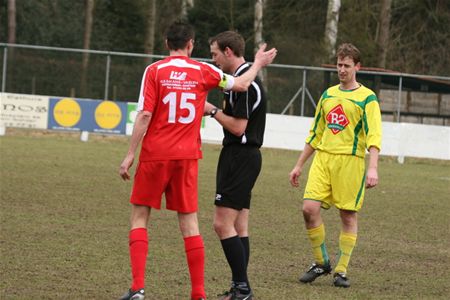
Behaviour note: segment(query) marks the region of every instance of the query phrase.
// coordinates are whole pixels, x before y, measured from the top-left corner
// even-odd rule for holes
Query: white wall
[[[381,154],[390,156],[432,158],[450,160],[450,126],[424,125],[420,124],[383,122],[383,137]],[[15,94],[0,93],[0,136],[5,134],[5,127],[47,128],[47,120],[49,112],[48,103],[49,96],[42,96]],[[300,117],[275,114],[267,114],[267,120],[264,147],[297,150],[303,150],[304,141],[307,136],[313,118]],[[201,130],[203,141],[209,143],[221,143],[223,136],[222,128],[217,121],[205,116],[205,125]],[[134,114],[135,104],[128,106],[130,118],[127,122],[127,134],[131,134],[131,129],[134,122]],[[45,121],[41,125],[35,124],[37,119]]]
[[[430,158],[450,160],[450,127],[405,123],[401,123],[383,122],[382,155]],[[302,117],[272,114],[267,114],[267,118],[264,147],[297,150],[302,150],[304,146],[304,141],[307,136],[313,118]],[[207,143],[221,143],[223,136],[222,128],[217,121],[208,117],[205,120],[205,125],[201,131],[203,141]]]

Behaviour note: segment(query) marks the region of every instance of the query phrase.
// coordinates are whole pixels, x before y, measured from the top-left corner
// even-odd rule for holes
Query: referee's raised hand
[[[265,51],[267,45],[266,43],[262,43],[259,48],[256,54],[255,55],[255,59],[254,64],[261,66],[259,67],[263,67],[273,62],[273,61],[277,54],[277,49],[273,48],[267,51]]]

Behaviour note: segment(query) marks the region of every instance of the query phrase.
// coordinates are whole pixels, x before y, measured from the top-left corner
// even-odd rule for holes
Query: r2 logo
[[[327,126],[332,132],[335,135],[341,132],[349,123],[349,121],[341,104],[340,104],[335,107],[327,114],[326,119],[328,122]]]
[[[183,124],[189,124],[194,120],[196,111],[195,106],[191,103],[187,100],[196,100],[196,94],[192,93],[181,93],[181,99],[179,105],[179,109],[187,109],[189,112],[188,116],[184,117],[180,117],[176,121],[177,101],[177,92],[171,92],[165,96],[162,100],[164,104],[169,104],[168,123],[174,123],[177,121]]]
[[[345,123],[346,119],[345,115],[341,115],[336,113],[330,113],[330,123],[337,124]]]

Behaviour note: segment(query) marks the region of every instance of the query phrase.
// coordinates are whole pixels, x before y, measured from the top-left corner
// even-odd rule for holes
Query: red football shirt
[[[228,89],[234,84],[231,76],[225,74],[219,69],[209,64],[195,61],[184,56],[170,56],[165,59],[152,64],[145,71],[142,81],[138,106],[138,111],[147,111],[152,112],[152,117],[148,128],[143,140],[140,157],[140,161],[190,159],[197,159],[202,157],[201,148],[200,128],[203,115],[206,96],[208,91],[216,87]]]

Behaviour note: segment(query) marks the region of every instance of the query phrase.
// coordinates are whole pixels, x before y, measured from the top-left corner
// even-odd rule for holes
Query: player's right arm
[[[314,120],[310,128],[309,136],[307,137],[306,142],[306,143],[311,145],[315,150],[321,141],[323,133],[325,129],[325,118],[324,113],[322,109],[322,104],[324,96],[323,94],[319,101],[315,112]]]
[[[295,187],[299,186],[298,178],[299,178],[302,172],[304,164],[306,163],[309,158],[314,152],[320,141],[322,136],[325,124],[325,120],[323,115],[322,106],[323,94],[316,108],[314,120],[311,126],[310,130],[310,134],[307,138],[303,152],[301,153],[297,162],[293,169],[289,174],[290,180],[291,185]]]
[[[299,183],[298,179],[300,176],[302,172],[304,164],[308,161],[309,157],[313,154],[315,150],[310,144],[306,143],[304,149],[299,156],[298,160],[292,171],[290,172],[289,176],[291,185],[294,187],[298,187]]]
[[[128,151],[125,157],[120,166],[119,174],[123,180],[129,180],[130,178],[129,169],[132,165],[134,161],[136,151],[146,132],[149,125],[151,119],[152,113],[145,111],[140,111],[137,115],[135,121]]]
[[[136,151],[144,136],[147,130],[151,120],[153,108],[154,108],[156,99],[156,90],[154,68],[148,66],[145,71],[142,79],[140,93],[137,108],[138,112],[135,121],[128,151],[120,166],[119,174],[123,180],[129,180],[130,178],[129,170],[134,161]]]

